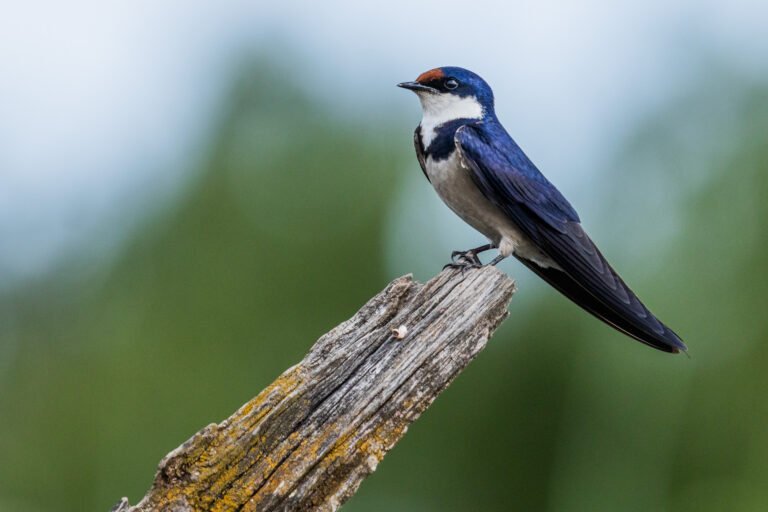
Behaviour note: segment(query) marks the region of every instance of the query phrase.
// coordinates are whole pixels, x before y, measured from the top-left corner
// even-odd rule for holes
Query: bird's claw
[[[463,261],[459,263],[449,263],[444,266],[443,270],[450,268],[453,269],[459,269],[462,273],[467,271],[470,269],[482,268],[482,265],[478,265],[473,263]]]
[[[453,251],[451,255],[451,263],[446,264],[443,268],[443,270],[447,268],[461,269],[463,272],[469,269],[482,267],[482,263],[475,252],[471,251]]]
[[[461,263],[463,261],[468,262],[474,266],[482,266],[482,263],[479,258],[477,254],[474,250],[470,250],[466,251],[453,251],[451,254],[451,262],[455,264]]]

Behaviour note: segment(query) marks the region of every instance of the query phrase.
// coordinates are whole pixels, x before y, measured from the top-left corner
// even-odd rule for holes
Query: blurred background
[[[635,291],[689,343],[690,357],[672,357],[631,341],[577,309],[512,260],[501,266],[519,282],[510,317],[482,354],[418,422],[344,508],[349,511],[596,511],[760,511],[768,509],[768,273],[768,37],[768,4],[760,1],[536,2],[316,2],[72,2],[19,2],[5,7],[0,23],[0,497],[0,512],[108,510],[123,494],[135,503],[150,486],[158,460],[207,423],[219,422],[301,357],[318,336],[345,319],[392,278],[411,272],[424,281],[439,271],[452,251],[483,243],[444,207],[421,175],[410,140],[421,113],[416,97],[393,86],[437,65],[460,65],[482,74],[495,89],[500,119],[528,154],[580,211],[585,226]]]

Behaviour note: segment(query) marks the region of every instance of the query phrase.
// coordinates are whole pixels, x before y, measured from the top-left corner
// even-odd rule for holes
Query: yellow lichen
[[[357,450],[362,454],[374,456],[379,461],[383,458],[386,453],[404,434],[406,425],[401,421],[389,421],[378,426],[365,438],[358,443]]]
[[[269,412],[274,406],[304,383],[305,372],[301,365],[297,365],[284,373],[265,389],[219,426],[220,430],[214,430],[214,437],[208,441],[205,449],[198,444],[192,447],[184,456],[185,473],[196,475],[195,481],[189,483],[183,487],[173,486],[165,488],[158,499],[160,503],[169,504],[181,499],[196,508],[223,511],[236,509],[250,498],[254,483],[252,475],[243,474],[243,470],[236,461],[246,454],[254,460],[266,463],[266,467],[258,480],[265,478],[274,470],[277,464],[287,453],[288,447],[284,446],[279,450],[275,450],[264,460],[267,439],[265,435],[254,438],[253,443],[245,447],[235,441],[252,430]],[[226,487],[230,487],[223,496],[216,498]],[[288,441],[295,441],[297,435],[292,435]],[[195,439],[196,443],[201,443],[201,439]],[[255,417],[248,417],[256,411]],[[249,425],[242,425],[245,419]]]
[[[303,439],[298,432],[293,432],[284,439],[271,442],[265,434],[253,435],[253,430],[278,403],[302,385],[306,376],[301,366],[295,366],[277,378],[272,384],[211,432],[213,439],[208,439],[206,448],[192,448],[181,461],[185,473],[197,475],[194,481],[183,487],[166,488],[158,501],[169,504],[182,500],[194,508],[223,512],[238,509],[253,510],[269,496],[288,493],[305,469],[319,460],[320,467],[335,474],[314,497],[319,503],[334,495],[350,471],[362,465],[373,471],[389,449],[403,436],[408,422],[401,417],[396,417],[376,427],[362,439],[357,438],[347,422],[339,420],[323,425],[322,429]],[[243,445],[241,438],[249,434],[254,436]],[[406,409],[413,407],[413,400],[403,403]],[[260,485],[259,492],[252,494]]]
[[[234,414],[232,418],[249,416],[254,409],[258,409],[267,404],[270,399],[274,399],[276,394],[279,400],[286,396],[302,384],[304,375],[304,368],[300,365],[296,365],[285,372],[274,381],[254,398],[244,405]],[[260,417],[255,420],[260,420]]]

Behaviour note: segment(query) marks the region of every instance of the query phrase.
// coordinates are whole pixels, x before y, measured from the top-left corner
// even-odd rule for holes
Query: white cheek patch
[[[423,114],[421,125],[422,142],[425,148],[429,146],[436,134],[434,129],[447,122],[462,118],[475,119],[482,119],[484,112],[482,106],[474,96],[461,97],[446,93],[435,94],[422,92],[418,94],[422,106]]]

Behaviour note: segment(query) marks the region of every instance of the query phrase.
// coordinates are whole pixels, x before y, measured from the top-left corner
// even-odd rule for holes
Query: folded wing
[[[465,125],[456,132],[455,143],[476,184],[483,194],[498,207],[548,256],[562,269],[546,268],[518,257],[527,266],[555,288],[589,312],[620,331],[657,349],[669,352],[685,351],[686,347],[679,337],[652,314],[612,268],[583,229],[577,213],[559,192],[533,165],[509,138],[510,147],[499,149],[487,141],[481,129],[472,125]]]

